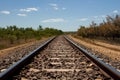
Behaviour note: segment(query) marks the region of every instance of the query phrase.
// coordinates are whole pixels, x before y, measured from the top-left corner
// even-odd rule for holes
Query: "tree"
[[[12,43],[13,45],[14,41],[16,41],[17,37],[14,35],[8,35],[8,38],[10,42],[11,45]]]
[[[116,38],[120,38],[120,16],[118,15],[114,16],[116,17],[107,16],[106,19],[106,23],[104,20],[103,23],[101,23],[98,25],[94,22],[91,23],[89,27],[86,27],[82,26],[78,29],[77,34],[80,36],[85,37],[89,37],[93,38],[98,37],[103,37],[107,39],[111,39],[110,38],[114,40]]]

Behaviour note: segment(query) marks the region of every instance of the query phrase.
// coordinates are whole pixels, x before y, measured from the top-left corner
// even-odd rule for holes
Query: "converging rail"
[[[70,42],[71,44],[75,46],[80,50],[90,59],[99,67],[111,77],[116,80],[119,80],[120,78],[120,72],[119,72],[114,68],[111,66],[107,64],[106,64],[93,55],[89,52],[76,44],[66,36],[64,36],[66,40]]]
[[[2,73],[0,73],[0,80],[6,80],[10,78],[8,77],[11,77],[14,73],[20,69],[26,64],[28,63],[31,58],[32,58],[41,50],[47,45],[54,39],[56,38],[54,37],[50,39],[43,44],[35,50],[28,55],[24,57],[20,60],[8,68],[7,70]]]
[[[77,79],[77,75],[79,76],[82,76],[79,74],[79,71],[81,71],[81,74],[83,72],[83,76],[85,72],[84,70],[83,71],[81,71],[82,70],[82,67],[85,69],[87,68],[84,66],[84,64],[87,65],[85,63],[87,63],[90,64],[90,66],[87,66],[87,67],[93,66],[91,65],[92,63],[89,63],[90,61],[89,62],[87,58],[89,58],[91,61],[94,62],[100,69],[103,70],[104,72],[107,73],[111,78],[113,78],[114,80],[120,80],[120,72],[118,72],[117,70],[110,66],[111,65],[106,64],[93,55],[91,53],[76,44],[76,43],[74,43],[72,40],[67,37],[67,36],[64,36],[64,39],[63,36],[57,39],[56,41],[54,41],[57,37],[54,37],[50,39],[47,41],[45,43],[35,50],[28,55],[24,57],[23,58],[11,66],[10,66],[10,68],[8,68],[7,70],[1,73],[0,73],[0,80],[9,80],[10,77],[13,76],[16,73],[16,71],[18,72],[19,70],[21,70],[21,68],[22,68],[31,62],[30,61],[32,58],[35,57],[36,55],[38,55],[37,57],[35,58],[36,60],[40,60],[40,62],[39,63],[37,63],[38,61],[35,62],[34,63],[37,63],[36,65],[39,65],[40,66],[42,65],[42,67],[40,69],[42,69],[44,73],[43,73],[44,75],[48,75],[50,77],[51,75],[53,79],[55,80],[55,79],[58,79],[62,77],[62,79],[66,79],[67,80],[68,78],[64,78],[65,76],[64,77],[60,76],[63,73],[63,74],[66,74],[67,76],[69,76],[69,74],[73,72],[73,74],[71,74],[72,76],[76,76]],[[29,69],[29,71],[31,70],[31,71],[35,71],[35,72],[43,72],[38,70],[38,69],[34,69],[34,68]],[[42,78],[44,78],[44,80],[47,80],[46,76],[44,76],[44,77],[42,76]],[[91,69],[87,69],[87,71],[90,71]],[[46,51],[43,50],[44,48],[46,48]],[[81,61],[81,63],[79,64],[79,61]],[[71,46],[75,47],[75,48],[73,48]],[[77,50],[75,53],[75,50]],[[41,55],[38,55],[40,53]],[[41,53],[44,53],[44,54],[41,54]],[[76,72],[77,74],[74,74]],[[42,58],[40,57],[43,56]],[[46,47],[48,47],[47,49]],[[87,56],[87,58],[85,58]],[[86,60],[85,62],[84,60]],[[80,66],[80,64],[82,65]],[[57,77],[57,78],[54,78]]]

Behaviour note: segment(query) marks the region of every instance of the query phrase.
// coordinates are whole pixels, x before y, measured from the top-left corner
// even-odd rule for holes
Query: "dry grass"
[[[88,48],[92,49],[94,51],[100,52],[101,53],[111,58],[111,59],[120,61],[120,50],[119,52],[120,48],[120,45],[114,45],[107,43],[96,41],[94,42],[95,44],[93,44],[80,39],[75,38],[69,35],[70,39],[71,38],[75,41],[81,44],[82,45],[83,45]],[[100,45],[95,45],[98,44]],[[117,49],[117,50],[116,51],[116,49]]]
[[[94,43],[102,46],[108,48],[115,50],[120,51],[120,45],[113,45],[99,41],[99,42],[95,40]]]
[[[12,47],[0,50],[0,58],[5,56],[8,55],[10,54],[8,53],[11,53],[15,50],[22,48],[25,48],[38,42],[41,42],[47,39],[45,38],[44,38],[40,40],[39,41],[35,40],[34,41],[22,44]]]
[[[36,39],[29,39],[25,40],[23,39],[17,40],[15,41],[11,44],[9,40],[3,40],[5,39],[1,40],[0,41],[0,50],[8,48],[13,47],[18,45],[27,43],[37,41]]]

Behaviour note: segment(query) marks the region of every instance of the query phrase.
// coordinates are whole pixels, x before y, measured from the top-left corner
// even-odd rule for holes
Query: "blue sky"
[[[60,29],[64,31],[76,31],[79,27],[81,25],[87,26],[93,21],[97,23],[99,23],[103,21],[107,15],[113,16],[117,14],[120,14],[120,0],[1,0],[0,3],[0,27],[5,27],[11,25],[16,25],[20,27],[32,27],[36,29],[39,25],[42,25],[44,27],[50,27]]]

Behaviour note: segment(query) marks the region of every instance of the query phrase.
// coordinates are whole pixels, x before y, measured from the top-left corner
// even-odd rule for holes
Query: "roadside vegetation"
[[[31,27],[27,28],[20,28],[15,25],[11,26],[7,26],[6,28],[1,28],[0,26],[0,49],[7,48],[5,47],[10,47],[12,45],[16,44],[20,44],[21,42],[25,42],[24,43],[29,41],[32,40],[39,40],[44,37],[49,37],[62,34],[64,33],[60,30],[59,30],[52,28],[47,28],[49,27],[45,28],[41,28],[43,27],[39,25],[38,29],[36,30]]]
[[[84,38],[98,39],[110,41],[119,42],[120,44],[120,15],[117,15],[113,17],[109,16],[106,17],[106,21],[101,22],[103,23],[97,24],[94,22],[91,23],[88,27],[84,26],[80,26],[80,27],[77,32],[77,36]]]

